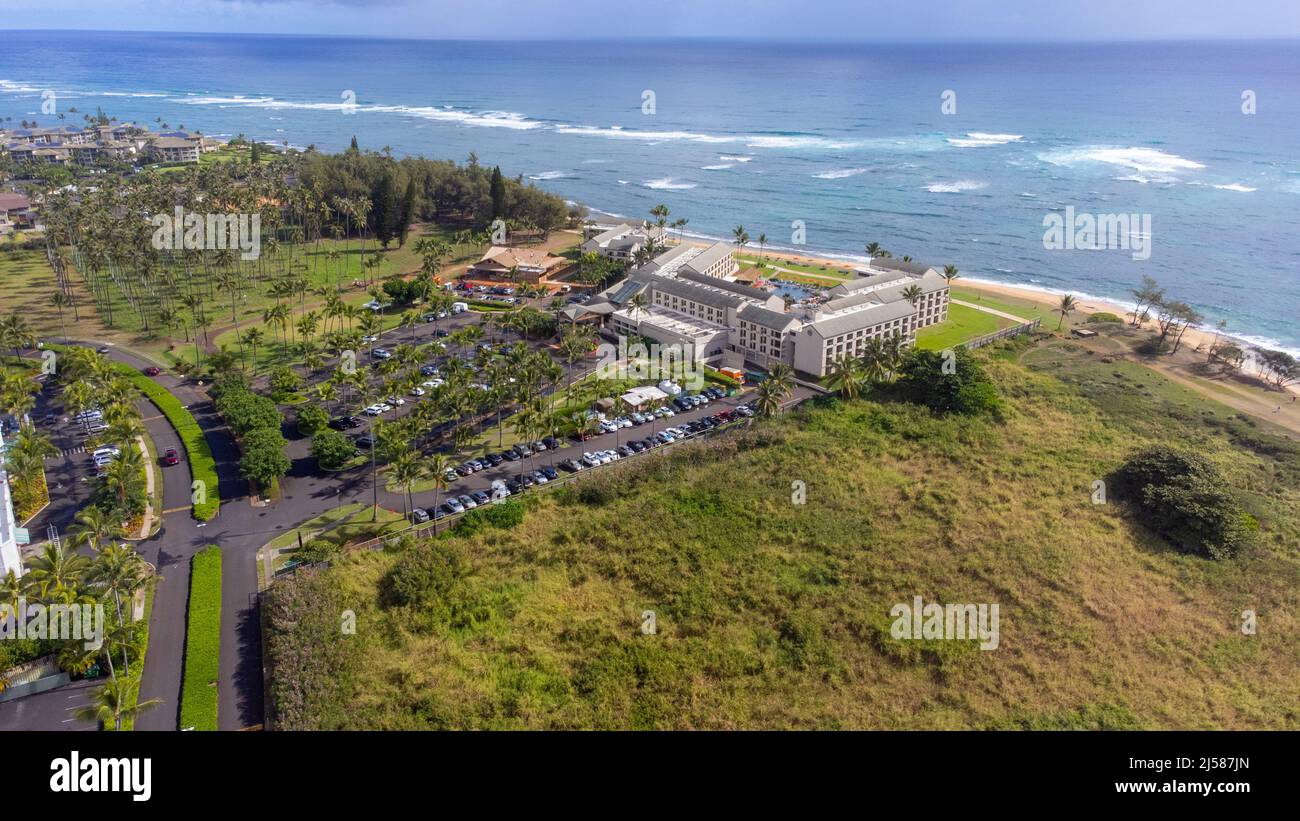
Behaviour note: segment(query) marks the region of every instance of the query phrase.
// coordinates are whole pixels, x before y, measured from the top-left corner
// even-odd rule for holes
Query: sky
[[[630,37],[716,37],[754,39],[863,41],[1034,40],[1118,40],[1300,37],[1300,0],[935,0],[523,0],[109,0],[6,0],[0,29],[82,29],[307,34],[444,39],[614,39]]]

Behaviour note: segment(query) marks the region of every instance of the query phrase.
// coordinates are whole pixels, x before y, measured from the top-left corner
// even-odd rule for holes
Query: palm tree
[[[412,489],[415,484],[425,476],[426,466],[421,462],[417,451],[409,446],[396,455],[391,462],[390,467],[391,474],[394,484],[404,492],[404,517],[408,517],[413,506]]]
[[[15,359],[21,355],[21,350],[33,346],[36,340],[36,335],[24,316],[15,309],[8,317],[0,319],[0,345],[13,348]]]
[[[734,243],[737,247],[738,251],[743,249],[749,242],[749,236],[743,225],[737,225],[733,230]]]
[[[923,296],[923,292],[919,285],[911,284],[902,290],[901,296],[911,303],[914,309],[918,302]]]
[[[1060,330],[1066,317],[1076,309],[1077,305],[1076,299],[1072,294],[1067,294],[1061,296],[1058,306],[1054,311],[1062,314],[1056,330]]]
[[[864,249],[869,259],[880,257],[888,257],[888,252],[877,242],[873,241],[866,244],[865,249]]]
[[[433,454],[428,461],[426,467],[428,480],[433,487],[435,494],[433,508],[438,508],[440,501],[440,496],[450,487],[445,474],[451,466],[451,461],[446,454],[439,452]],[[436,533],[436,520],[435,522],[435,535]]]
[[[103,541],[122,537],[124,533],[121,523],[114,516],[98,506],[88,505],[77,513],[72,531],[72,542],[77,545],[87,544],[96,551]]]
[[[41,599],[47,601],[74,598],[79,588],[85,570],[89,562],[86,558],[77,554],[67,552],[62,545],[48,542],[40,554],[28,561],[28,571],[25,577]]]
[[[57,308],[64,341],[65,345],[68,339],[66,329],[66,325],[64,319],[64,308],[70,304],[70,299],[62,290],[56,290],[51,297],[51,303]]]
[[[765,233],[760,233],[757,239],[757,241],[760,246],[760,261],[765,260],[765,247],[768,242],[768,239]]]
[[[142,702],[132,703],[126,683],[117,681],[109,681],[101,688],[95,692],[93,699],[88,705],[78,708],[74,714],[80,720],[99,722],[102,726],[106,726],[111,722],[116,730],[121,730],[123,719],[134,717],[161,704],[161,700],[155,698]]]
[[[958,268],[955,265],[949,264],[944,266],[942,275],[950,287],[953,280],[959,276]]]
[[[834,361],[826,379],[827,387],[839,393],[842,398],[849,399],[857,398],[860,393],[864,376],[861,359],[847,356]]]

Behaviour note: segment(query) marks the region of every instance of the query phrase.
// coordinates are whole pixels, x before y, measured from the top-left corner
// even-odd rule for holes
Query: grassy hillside
[[[673,455],[640,457],[609,476],[533,499],[523,523],[392,553],[362,553],[277,590],[283,611],[272,616],[273,697],[292,709],[282,726],[389,728],[1064,728],[1300,728],[1300,448],[1136,365],[1103,362],[1058,339],[1041,347],[995,351],[989,368],[1008,403],[1003,419],[936,418],[910,404],[831,400]],[[1218,563],[1177,553],[1134,521],[1116,500],[1094,506],[1090,489],[1134,450],[1157,441],[1189,446],[1217,463],[1262,525],[1255,547],[1235,559]],[[983,652],[970,641],[901,641],[890,636],[890,608],[918,596],[944,603],[999,603],[1000,648]],[[356,611],[356,633],[339,639],[335,626],[341,606]],[[1258,634],[1242,635],[1240,613],[1258,612]],[[639,631],[643,610],[656,611],[657,635]],[[794,481],[806,482],[806,503],[791,501]],[[422,579],[428,596],[411,602],[411,584]],[[308,618],[309,600],[336,608]],[[431,550],[432,560],[412,563],[412,551]]]

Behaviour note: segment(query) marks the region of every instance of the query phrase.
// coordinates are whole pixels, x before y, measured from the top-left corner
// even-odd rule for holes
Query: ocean
[[[932,265],[956,264],[964,277],[1122,301],[1145,273],[1243,339],[1300,352],[1300,43],[1292,41],[1093,44],[931,44],[835,45],[719,41],[541,42],[433,41],[230,35],[7,31],[0,49],[0,119],[59,124],[40,108],[49,99],[71,124],[98,107],[119,119],[288,144],[341,151],[355,134],[363,148],[461,160],[471,155],[599,211],[639,219],[660,202],[688,221],[687,234],[728,239],[737,224],[769,247],[861,260],[867,241]],[[1131,247],[1048,249],[1043,219],[1068,207],[1085,216],[1134,215],[1121,244],[1150,242],[1146,258]]]

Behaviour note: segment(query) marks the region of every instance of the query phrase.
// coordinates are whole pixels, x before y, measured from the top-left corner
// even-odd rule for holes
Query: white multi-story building
[[[862,355],[871,339],[898,336],[906,343],[914,342],[917,330],[947,319],[949,284],[933,268],[883,259],[859,271],[859,277],[829,290],[827,301],[786,307],[785,301],[771,292],[726,279],[736,267],[729,247],[719,243],[708,250],[678,245],[586,303],[566,309],[573,320],[591,314],[607,316],[608,327],[616,333],[641,335],[666,344],[689,342],[697,358],[708,360],[732,354],[765,369],[783,363],[808,376],[823,377],[838,359]]]
[[[7,474],[4,470],[3,462],[0,462],[0,578],[5,577],[11,569],[17,577],[23,575],[23,568],[17,542],[17,526]],[[0,454],[4,453],[5,448],[2,431],[0,431]]]

